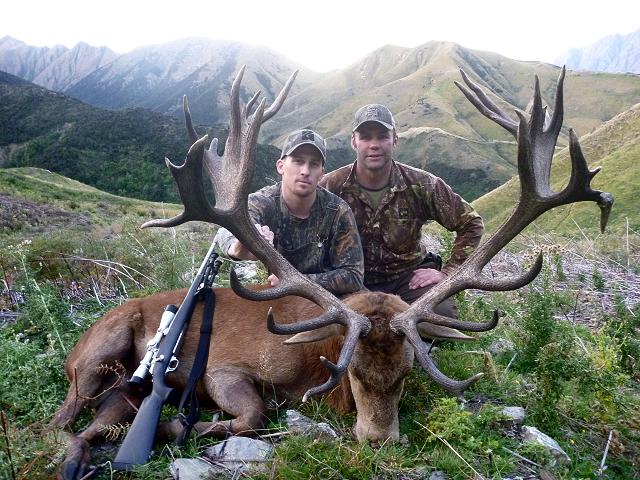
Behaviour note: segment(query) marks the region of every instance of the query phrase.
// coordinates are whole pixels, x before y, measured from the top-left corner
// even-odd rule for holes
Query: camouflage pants
[[[388,282],[372,284],[367,284],[365,281],[365,286],[368,290],[398,295],[406,302],[410,304],[414,302],[426,292],[433,287],[433,285],[426,287],[415,289],[409,289],[409,283],[415,270],[411,270],[406,272],[399,278]],[[457,308],[452,298],[448,298],[436,306],[435,313],[453,318],[458,318],[457,313]],[[437,269],[436,262],[423,262],[415,268],[417,269],[430,268]]]

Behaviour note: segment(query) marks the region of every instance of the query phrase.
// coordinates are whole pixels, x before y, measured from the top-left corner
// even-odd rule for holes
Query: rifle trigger
[[[179,364],[179,359],[174,356],[172,356],[171,360],[170,360],[166,370],[167,373],[172,372],[177,368]]]

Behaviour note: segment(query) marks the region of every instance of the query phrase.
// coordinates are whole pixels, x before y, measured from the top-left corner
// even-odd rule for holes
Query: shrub
[[[620,350],[618,359],[620,367],[628,374],[638,376],[640,369],[640,338],[638,332],[640,328],[640,304],[636,304],[635,313],[626,305],[623,297],[619,294],[614,297],[614,315],[605,317],[604,325],[601,332],[616,340]]]

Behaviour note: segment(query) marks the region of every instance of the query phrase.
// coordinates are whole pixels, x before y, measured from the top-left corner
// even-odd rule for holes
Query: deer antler
[[[183,165],[177,167],[166,158],[166,163],[176,181],[185,211],[171,219],[147,221],[142,227],[172,227],[188,221],[198,220],[217,224],[227,229],[281,280],[277,287],[262,291],[249,290],[241,285],[234,271],[231,271],[231,286],[237,294],[245,298],[258,301],[271,300],[289,295],[301,296],[324,308],[326,312],[317,317],[289,325],[278,325],[270,313],[268,317],[269,330],[278,334],[290,334],[318,328],[333,323],[339,323],[346,327],[345,341],[336,365],[321,356],[321,361],[330,370],[331,376],[325,383],[306,392],[304,398],[331,390],[345,372],[352,356],[359,336],[367,334],[370,328],[370,321],[362,315],[355,313],[329,292],[300,273],[259,234],[249,216],[247,202],[250,181],[255,170],[255,153],[260,125],[275,115],[282,105],[290,89],[297,72],[291,76],[272,105],[265,111],[265,99],[261,100],[254,113],[250,113],[260,93],[256,93],[241,111],[239,96],[244,67],[243,66],[232,84],[231,95],[230,127],[223,156],[217,154],[217,139],[213,139],[208,149],[205,149],[206,136],[199,138],[193,127],[186,97],[183,101],[186,127],[190,138],[193,142]],[[202,176],[207,176],[213,187],[214,198],[210,201]]]
[[[417,323],[426,322],[471,331],[482,331],[494,328],[499,318],[496,311],[491,321],[485,323],[465,322],[434,314],[434,306],[454,294],[469,288],[493,291],[513,290],[529,283],[538,275],[542,266],[542,254],[539,254],[534,266],[526,273],[516,278],[508,279],[491,279],[482,275],[482,269],[494,256],[529,224],[543,213],[558,206],[583,201],[595,201],[601,209],[601,230],[605,228],[613,202],[611,194],[592,189],[589,183],[599,170],[590,171],[581,150],[577,136],[570,129],[570,153],[572,168],[569,182],[563,190],[557,193],[551,191],[550,178],[551,164],[557,140],[563,122],[563,83],[566,70],[562,68],[557,84],[555,108],[551,120],[545,129],[546,109],[542,107],[539,82],[536,76],[532,112],[528,122],[523,113],[516,111],[518,122],[511,119],[475,84],[461,71],[463,79],[471,90],[455,82],[465,95],[480,112],[516,136],[518,143],[518,169],[521,186],[520,199],[515,209],[509,217],[486,242],[482,243],[452,275],[437,285],[419,299],[408,310],[391,319],[391,327],[394,331],[404,333],[414,347],[417,358],[423,367],[434,380],[451,393],[459,395],[483,375],[478,374],[464,381],[450,379],[440,372],[430,357],[426,346],[416,331]]]

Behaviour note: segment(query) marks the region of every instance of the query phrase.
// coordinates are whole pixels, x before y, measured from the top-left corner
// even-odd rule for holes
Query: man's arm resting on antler
[[[266,223],[266,213],[270,200],[268,196],[259,191],[249,195],[248,204],[248,212],[251,219],[259,232],[267,241],[273,245],[274,233]],[[224,228],[220,228],[214,239],[223,255],[227,255],[235,259],[244,260],[258,260],[253,253],[240,242],[236,238],[231,232]]]
[[[221,227],[214,240],[218,245],[221,251],[225,254],[235,259],[246,260],[258,260],[253,253],[249,250],[227,230]],[[268,242],[273,243],[274,234],[268,226],[256,223],[255,226],[260,233]]]

